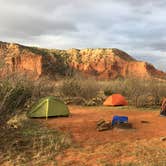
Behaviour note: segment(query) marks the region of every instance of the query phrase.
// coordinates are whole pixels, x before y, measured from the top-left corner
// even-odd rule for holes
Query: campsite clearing
[[[47,122],[48,127],[62,130],[68,132],[72,135],[74,143],[74,147],[67,150],[62,154],[56,157],[59,165],[90,165],[95,166],[113,163],[130,163],[136,165],[146,165],[148,162],[148,165],[152,165],[156,163],[162,165],[166,164],[166,160],[164,156],[166,155],[166,141],[161,141],[160,138],[166,135],[166,118],[159,116],[159,111],[145,110],[134,110],[128,107],[121,109],[121,107],[90,107],[70,106],[70,111],[72,115],[67,118],[51,118],[46,121],[42,119],[43,123]],[[134,129],[130,129],[124,130],[120,129],[116,129],[100,132],[96,131],[96,124],[99,119],[104,119],[107,121],[111,121],[114,115],[128,116],[130,121],[133,125]],[[143,120],[149,123],[142,123]]]

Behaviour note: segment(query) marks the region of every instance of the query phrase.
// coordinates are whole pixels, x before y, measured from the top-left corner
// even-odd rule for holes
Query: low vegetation
[[[98,105],[102,104],[103,100],[103,96],[100,93],[100,87],[98,82],[94,79],[93,78],[85,79],[82,77],[80,77],[76,76],[78,77],[69,78],[63,81],[60,87],[60,93],[62,98],[68,103],[78,104],[91,106],[94,105]]]
[[[55,156],[59,153],[64,149],[69,147],[71,143],[71,138],[69,134],[54,130],[51,130],[41,125],[39,121],[28,120],[26,116],[26,112],[29,111],[34,102],[35,102],[40,98],[51,94],[52,90],[53,84],[48,84],[47,79],[42,79],[35,82],[30,81],[25,77],[15,75],[7,77],[0,80],[0,139],[0,165],[7,164],[12,166],[19,165],[43,165],[49,163],[56,163]]]
[[[158,80],[143,80],[131,79],[131,78],[106,81],[98,81],[93,78],[86,79],[77,75],[73,77],[57,81],[51,81],[47,78],[42,78],[34,82],[29,81],[26,77],[15,75],[0,79],[0,139],[0,165],[6,162],[10,165],[38,165],[49,162],[55,162],[55,156],[62,151],[62,150],[71,146],[71,139],[70,135],[65,133],[54,130],[51,130],[39,124],[39,121],[35,122],[32,120],[23,119],[20,123],[13,124],[7,123],[15,116],[21,114],[25,114],[38,99],[49,95],[53,95],[63,100],[68,103],[92,106],[93,105],[102,105],[102,104],[106,97],[114,93],[120,93],[126,97],[130,105],[138,107],[155,107],[160,105],[162,98],[166,96],[166,83]],[[160,158],[154,155],[157,153],[154,148],[149,148],[151,145],[145,146],[141,145],[141,147],[135,145],[135,151],[126,154],[136,153],[133,155],[137,158],[142,156],[142,163],[145,164],[148,162],[154,163],[157,161],[160,166]],[[116,153],[112,153],[115,155],[122,156],[127,153],[124,151],[119,151],[120,147],[118,145],[118,149],[115,149]],[[157,149],[161,156],[165,155],[164,149]],[[102,163],[106,165],[108,161],[99,161]],[[139,165],[138,160],[135,164]],[[135,163],[130,163],[127,165],[131,165]],[[114,148],[112,144],[110,148]],[[107,150],[110,154],[110,149]],[[149,158],[145,157],[147,154]]]
[[[61,86],[60,87],[60,91],[62,96],[65,96],[70,98],[75,104],[92,105],[101,105],[107,96],[111,95],[115,93],[119,93],[125,96],[129,102],[129,106],[130,105],[138,107],[155,107],[161,105],[162,100],[166,95],[166,86],[165,82],[157,80],[147,80],[132,78],[111,80],[109,81],[97,81],[94,79],[89,79],[81,78],[77,76],[77,77],[67,79],[63,81]],[[80,99],[81,98],[83,102],[78,102],[78,98]],[[77,100],[74,100],[74,98],[77,98]]]
[[[22,107],[22,112],[24,107],[28,100],[31,98],[33,89],[31,85],[26,81],[22,79],[19,79],[19,77],[15,77],[11,76],[12,77],[7,77],[0,80],[0,122],[1,126],[6,125],[6,123],[12,116],[16,115],[20,107],[21,109]]]
[[[83,97],[85,99],[90,99],[94,97],[96,97],[97,94],[99,90],[99,86],[97,82],[95,80],[91,79],[85,79],[87,80],[80,78],[70,78],[72,79],[67,79],[63,81],[62,86],[60,88],[61,91],[64,96],[75,97]]]
[[[34,122],[30,120],[25,120],[25,118],[17,128],[16,128],[0,129],[0,165],[2,165],[6,163],[12,166],[19,165],[23,165],[27,166],[32,165],[41,165],[53,163],[56,164],[55,157],[58,154],[63,150],[67,148],[71,145],[71,139],[70,135],[65,133],[54,130],[51,130],[41,125],[37,122]]]
[[[129,78],[125,79],[119,79],[107,82],[103,82],[101,83],[101,87],[103,88],[105,95],[110,95],[114,93],[119,93],[125,96],[128,100],[130,105],[132,105],[138,107],[155,107],[161,105],[162,98],[163,99],[166,95],[166,83],[162,81],[156,80],[148,80],[133,78]]]
[[[115,142],[111,142],[102,144],[97,144],[89,146],[86,148],[70,148],[73,150],[70,150],[70,155],[75,154],[75,158],[80,159],[78,160],[71,160],[67,161],[67,160],[62,161],[63,165],[67,166],[70,165],[85,165],[88,163],[90,164],[88,165],[108,166],[165,166],[166,160],[164,156],[166,155],[165,143],[164,143],[157,139],[153,139],[149,140],[140,140],[128,142],[128,141]],[[80,157],[83,156],[85,157]]]

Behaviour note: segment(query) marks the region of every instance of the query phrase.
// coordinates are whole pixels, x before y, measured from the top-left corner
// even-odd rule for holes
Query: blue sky
[[[0,40],[10,42],[15,42],[27,45],[31,45],[43,47],[64,49],[73,48],[117,48],[127,52],[132,56],[140,60],[145,60],[155,65],[159,69],[166,71],[166,49],[165,45],[166,41],[166,0],[113,0],[44,0],[29,0],[25,1],[21,0],[0,0],[0,19],[1,23],[0,30]]]

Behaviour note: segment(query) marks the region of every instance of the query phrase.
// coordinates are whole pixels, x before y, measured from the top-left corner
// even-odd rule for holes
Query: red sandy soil
[[[62,130],[70,133],[73,139],[75,146],[81,146],[83,151],[79,150],[75,150],[70,148],[61,155],[57,157],[57,160],[62,161],[66,161],[67,165],[89,165],[88,164],[94,166],[98,164],[94,164],[97,159],[101,159],[106,157],[105,151],[103,147],[108,144],[112,142],[118,142],[122,143],[133,144],[138,141],[146,140],[147,142],[155,139],[160,140],[160,137],[166,136],[166,117],[159,117],[159,111],[141,110],[134,110],[130,108],[120,109],[116,108],[116,109],[109,107],[88,107],[70,106],[71,117],[65,118],[51,118],[47,120],[48,127]],[[106,121],[111,121],[114,115],[121,115],[128,116],[130,121],[133,125],[134,129],[130,129],[124,130],[120,129],[116,129],[100,132],[96,131],[96,124],[98,120],[103,119],[108,120]],[[103,153],[96,155],[95,151],[100,151]],[[148,123],[141,123],[142,120],[150,122]],[[91,157],[87,154],[90,149]],[[166,146],[165,142],[162,146]],[[128,155],[124,160],[128,159]],[[71,163],[68,161],[72,161]]]
[[[87,107],[87,108],[73,106],[71,107],[70,108],[71,116],[68,118],[52,118],[47,121],[49,127],[57,129],[57,128],[68,132],[72,135],[74,140],[78,143],[85,144],[90,144],[94,142],[94,141],[99,143],[104,141],[105,143],[111,141],[116,141],[127,140],[134,141],[138,139],[149,139],[157,137],[166,136],[166,118],[162,117],[159,116],[159,111],[154,111],[124,110],[120,109],[120,110],[110,109],[112,108],[106,107],[105,109],[102,107],[97,108],[91,107],[93,108]],[[102,132],[98,132],[96,129],[96,124],[100,119],[104,119],[108,121],[111,121],[114,115],[121,115],[128,116],[129,120],[133,125],[135,129],[122,131],[123,130],[110,130]],[[148,121],[150,123],[141,123],[142,120]]]

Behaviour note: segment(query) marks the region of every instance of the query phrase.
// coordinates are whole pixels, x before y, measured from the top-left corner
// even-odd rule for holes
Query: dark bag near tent
[[[165,98],[162,103],[160,115],[162,115],[166,116],[166,98]]]
[[[117,115],[113,117],[112,121],[112,125],[123,123],[128,123],[128,117],[126,116],[117,116]]]

